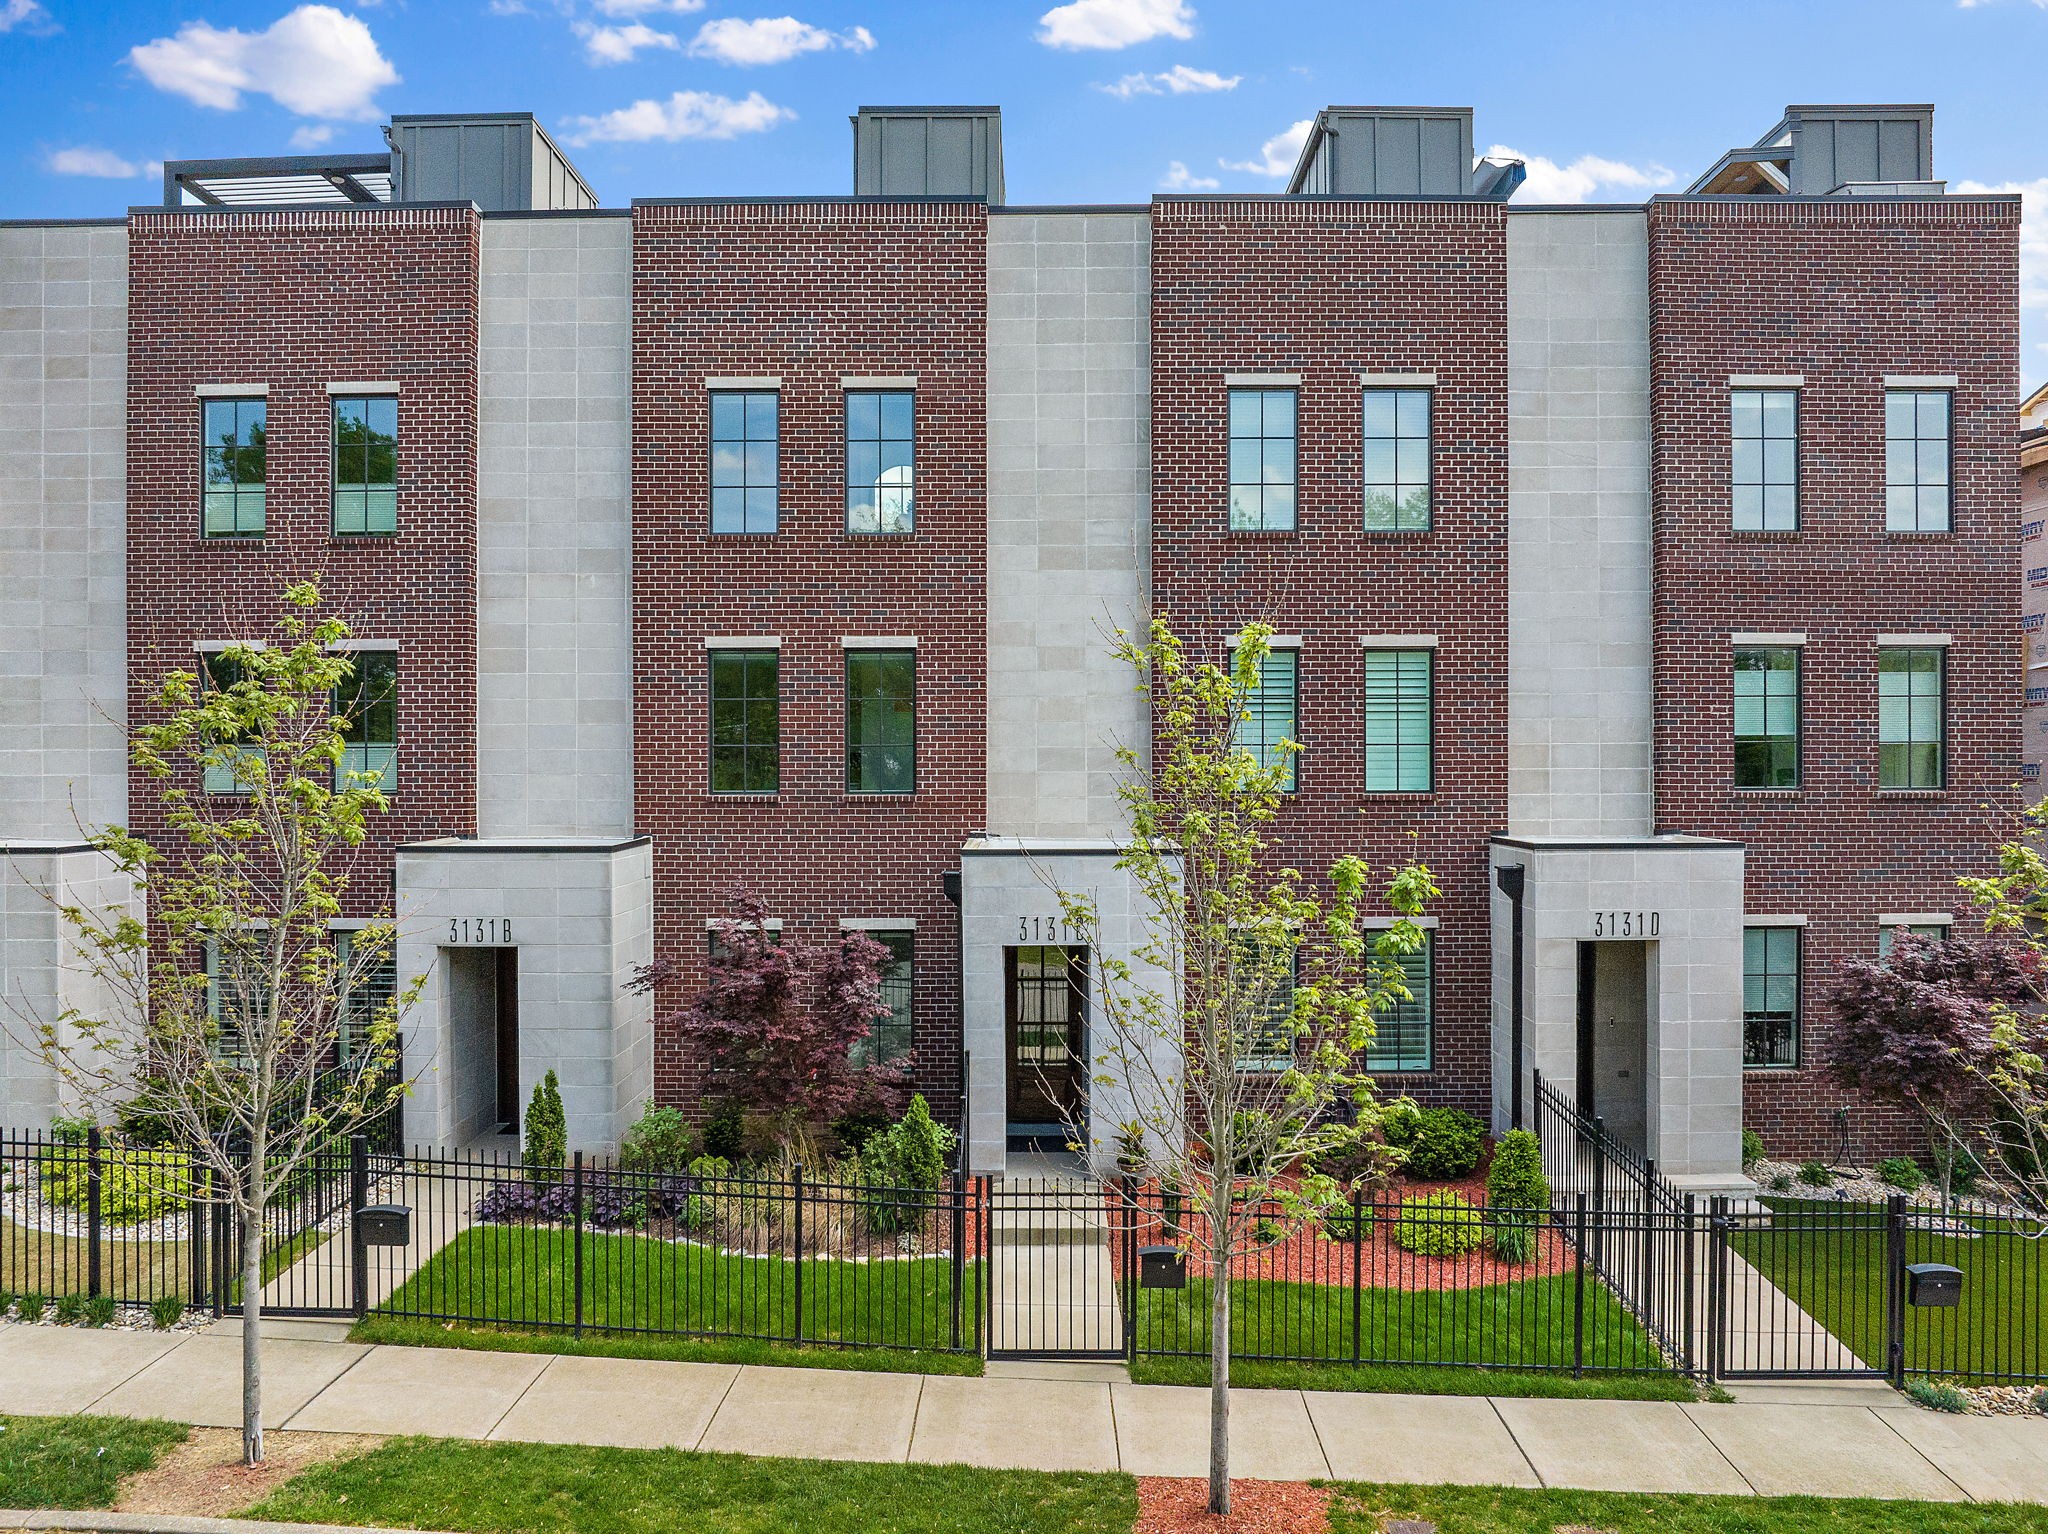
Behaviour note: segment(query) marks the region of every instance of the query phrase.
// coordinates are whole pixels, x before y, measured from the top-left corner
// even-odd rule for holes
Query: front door
[[[1058,1138],[1063,1142],[1068,1126],[1074,1126],[1080,1104],[1080,1082],[1085,1052],[1086,948],[1045,945],[1006,948],[1007,1113],[1009,1134],[1014,1138]]]

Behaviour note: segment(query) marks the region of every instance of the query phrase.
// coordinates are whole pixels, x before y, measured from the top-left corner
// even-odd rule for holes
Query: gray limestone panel
[[[64,839],[126,817],[125,728],[125,630],[126,230],[106,227],[0,228],[0,428],[8,465],[0,480],[0,783],[0,838]]]
[[[622,219],[499,218],[482,226],[479,472],[479,829],[485,837],[624,835],[632,830],[631,543],[630,502],[630,222]]]
[[[405,1109],[407,1139],[455,1145],[473,1138],[488,1115],[496,1032],[484,1027],[478,1008],[496,999],[489,966],[473,956],[478,948],[517,949],[518,1099],[522,1110],[533,1086],[550,1067],[558,1073],[572,1148],[611,1148],[646,1104],[652,1091],[652,999],[623,989],[635,970],[653,957],[651,848],[647,842],[581,838],[540,838],[511,842],[428,842],[400,849],[397,860],[398,970],[402,983],[423,979],[420,997],[401,1022],[405,1066],[416,1084]]]
[[[967,1075],[966,1148],[969,1171],[996,1174],[1004,1169],[1010,1053],[1006,1035],[1006,949],[1074,941],[1087,935],[1052,925],[1062,917],[1061,891],[1086,899],[1097,913],[1101,951],[1089,954],[1086,1032],[1087,1074],[1115,1079],[1090,1086],[1081,1131],[1098,1166],[1114,1165],[1118,1127],[1136,1119],[1152,1130],[1173,1120],[1166,1105],[1181,1098],[1163,1088],[1180,1077],[1178,1041],[1152,1037],[1134,1029],[1120,1035],[1105,1021],[1101,989],[1104,959],[1116,959],[1129,968],[1128,986],[1171,997],[1167,976],[1136,958],[1136,949],[1153,937],[1151,908],[1130,875],[1114,867],[1118,849],[1112,841],[1061,841],[989,837],[970,840],[962,854],[963,1043]]]
[[[1511,214],[1507,224],[1510,523],[1508,701],[1509,831],[1517,835],[1642,836],[1654,829],[1650,748],[1652,722],[1649,365],[1646,224],[1640,211]]]
[[[1113,630],[1139,626],[1148,608],[1150,459],[1149,218],[1126,213],[1038,213],[990,217],[990,309],[988,352],[989,725],[988,828],[999,836],[1108,837],[1120,832],[1118,747],[1148,747],[1148,717],[1129,670],[1111,654]]]

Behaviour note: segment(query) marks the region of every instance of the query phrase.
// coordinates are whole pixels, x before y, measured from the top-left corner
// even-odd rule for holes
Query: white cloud
[[[2023,309],[2048,310],[2048,177],[2029,181],[1988,184],[1967,180],[1956,183],[1953,190],[1961,194],[2018,193],[2022,196],[2020,239],[2020,304]]]
[[[1176,160],[1170,162],[1168,170],[1160,181],[1160,190],[1172,192],[1188,192],[1218,189],[1220,183],[1216,178],[1195,176],[1183,162]]]
[[[203,21],[188,22],[176,34],[134,47],[127,58],[155,87],[203,106],[224,110],[237,109],[244,92],[268,96],[295,114],[324,118],[373,119],[379,115],[374,93],[401,78],[380,51],[365,22],[328,5],[300,5],[260,32],[214,27]]]
[[[128,160],[108,149],[80,146],[51,151],[45,157],[45,167],[51,174],[110,179],[133,179],[149,173],[150,167]]]
[[[679,40],[672,34],[659,31],[635,20],[622,26],[595,26],[586,22],[575,23],[574,31],[584,40],[587,60],[595,65],[628,63],[642,50],[659,48],[673,50],[680,48]]]
[[[1313,119],[1303,119],[1263,142],[1256,159],[1236,162],[1218,159],[1223,168],[1273,178],[1286,177],[1291,173],[1313,126]]]
[[[1214,72],[1195,69],[1186,65],[1177,65],[1165,72],[1149,75],[1141,72],[1125,75],[1112,84],[1097,84],[1097,89],[1126,100],[1139,95],[1184,94],[1230,91],[1240,83],[1242,76],[1223,76]]]
[[[1193,37],[1194,10],[1183,0],[1073,0],[1043,13],[1037,39],[1048,47],[1077,50],[1094,49],[1118,49],[1165,35],[1184,40]]]
[[[592,0],[592,7],[596,12],[611,17],[634,17],[655,12],[689,13],[702,9],[705,0]]]
[[[308,125],[299,126],[292,134],[289,141],[292,147],[304,150],[316,149],[330,142],[336,135],[336,128],[330,124]]]
[[[1585,154],[1564,166],[1542,156],[1531,155],[1497,144],[1485,152],[1487,158],[1519,159],[1526,166],[1526,178],[1514,196],[1523,201],[1535,203],[1582,203],[1602,191],[1646,192],[1669,186],[1677,179],[1673,171],[1655,163],[1639,166]]]
[[[780,63],[803,53],[839,48],[858,53],[871,50],[876,42],[866,27],[857,26],[844,33],[834,33],[788,16],[750,20],[722,18],[704,23],[688,46],[690,55],[745,67]]]
[[[19,28],[40,35],[61,31],[39,0],[0,0],[0,33],[7,33]]]
[[[571,117],[571,145],[610,142],[678,141],[686,139],[730,139],[745,133],[766,131],[797,114],[753,92],[741,100],[699,91],[678,91],[664,102],[646,99],[596,117]]]

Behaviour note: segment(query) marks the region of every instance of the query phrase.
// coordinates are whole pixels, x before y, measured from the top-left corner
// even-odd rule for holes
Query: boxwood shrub
[[[1480,1212],[1454,1191],[1448,1190],[1411,1197],[1402,1204],[1395,1231],[1395,1242],[1407,1251],[1428,1256],[1460,1256],[1475,1250],[1481,1243],[1483,1233]]]

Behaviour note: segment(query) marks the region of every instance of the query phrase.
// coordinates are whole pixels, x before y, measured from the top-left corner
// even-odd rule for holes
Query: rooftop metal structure
[[[394,116],[384,131],[387,153],[171,161],[164,165],[165,207],[303,206],[468,201],[489,212],[596,208],[599,199],[530,112],[486,114],[419,114]]]
[[[1462,107],[1330,106],[1317,113],[1286,189],[1289,195],[1464,197],[1504,200],[1520,185],[1527,171],[1519,160],[1474,160],[1473,109]]]
[[[393,201],[392,157],[389,153],[167,161],[163,167],[164,206],[329,205],[388,203]]]
[[[1753,145],[1728,151],[1687,189],[1689,194],[1808,196],[1940,192],[1944,185],[1932,174],[1932,104],[1789,105],[1780,120]]]
[[[1000,108],[995,106],[860,106],[851,120],[854,139],[854,191],[856,196],[978,196],[997,206],[1005,200]]]

